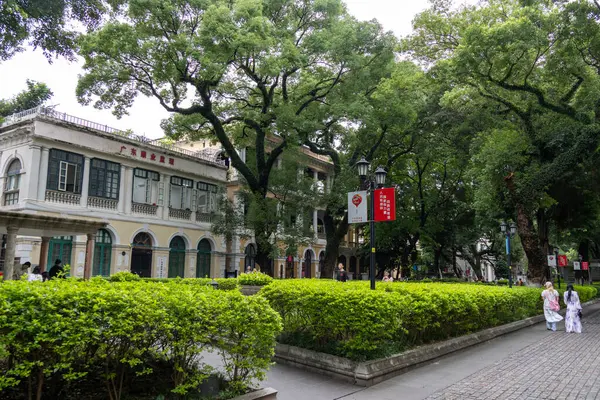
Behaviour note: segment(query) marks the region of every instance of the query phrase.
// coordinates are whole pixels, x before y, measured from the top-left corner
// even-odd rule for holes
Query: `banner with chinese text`
[[[383,189],[379,189],[374,191],[374,203],[375,201],[374,210],[374,219],[376,222],[395,221],[395,188],[385,188]]]
[[[348,192],[348,223],[363,223],[368,222],[367,213],[367,191],[359,191],[357,192]]]

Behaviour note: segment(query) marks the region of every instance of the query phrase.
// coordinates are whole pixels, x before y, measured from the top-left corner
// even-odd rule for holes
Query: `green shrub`
[[[126,271],[121,271],[123,272],[118,272],[112,275],[107,279],[112,282],[122,282],[135,281],[139,281],[141,278],[136,274]]]
[[[369,359],[386,356],[412,346],[465,334],[532,316],[542,312],[541,289],[518,287],[511,289],[505,287],[443,283],[379,283],[375,292],[369,289],[368,282],[354,281],[343,283],[332,281],[304,280],[276,281],[262,289],[260,293],[282,317],[284,327],[280,340],[285,343],[293,344],[358,360]]]
[[[259,272],[252,272],[248,273],[241,274],[238,278],[238,282],[242,285],[247,285],[264,286],[268,285],[273,282],[273,278],[266,274]]]
[[[36,398],[56,398],[55,385],[74,385],[87,379],[99,379],[99,385],[107,390],[106,398],[117,399],[125,396],[129,386],[154,373],[159,364],[169,369],[166,393],[152,393],[154,399],[159,394],[172,397],[169,392],[178,394],[193,393],[212,371],[201,361],[201,353],[206,350],[217,351],[225,363],[225,376],[229,381],[229,389],[238,394],[251,385],[253,380],[263,378],[274,351],[275,337],[281,330],[281,319],[263,298],[243,296],[239,291],[216,291],[204,284],[186,284],[139,281],[109,282],[101,277],[85,282],[55,280],[48,282],[5,282],[0,287],[0,392],[19,389],[24,395],[31,390]]]
[[[574,285],[574,290],[578,293],[581,303],[583,303],[594,299],[597,295],[598,290],[596,287],[587,285],[585,286]],[[555,288],[559,293],[561,300],[565,300],[563,295],[566,290],[566,285],[563,285],[561,289]]]
[[[239,289],[239,287],[238,280],[234,278],[219,278],[215,279],[218,284],[218,289],[227,291],[231,290],[235,290]]]

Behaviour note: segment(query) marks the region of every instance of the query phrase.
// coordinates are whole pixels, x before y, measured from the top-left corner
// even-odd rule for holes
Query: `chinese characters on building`
[[[139,151],[138,149],[133,147],[129,148],[126,146],[121,146],[120,153],[123,154],[129,155],[133,157],[137,157],[148,160],[165,164],[167,163],[173,167],[175,163],[175,159],[170,157],[166,157],[163,155],[158,155],[154,153],[143,150]]]

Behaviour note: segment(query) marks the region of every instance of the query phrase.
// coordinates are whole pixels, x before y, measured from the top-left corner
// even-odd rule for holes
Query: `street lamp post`
[[[375,290],[375,257],[376,253],[375,242],[375,226],[374,222],[375,216],[374,212],[375,204],[374,200],[376,187],[380,187],[384,185],[386,179],[387,171],[380,166],[374,171],[375,180],[372,179],[366,180],[369,173],[370,163],[363,157],[357,164],[358,174],[363,185],[366,185],[370,195],[370,211],[369,215],[370,229],[370,245],[371,249],[370,254],[370,286],[371,290]]]
[[[561,289],[561,279],[562,271],[561,273],[560,267],[558,263],[559,248],[557,247],[554,248],[555,255],[556,265],[558,281],[558,288]]]
[[[501,231],[506,237],[506,248],[507,262],[509,270],[509,288],[512,288],[512,275],[511,254],[511,238],[516,234],[517,228],[516,224],[512,221],[509,226],[504,220],[500,225]]]

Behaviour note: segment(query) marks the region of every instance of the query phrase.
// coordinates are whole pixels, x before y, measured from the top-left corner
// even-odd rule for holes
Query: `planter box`
[[[272,400],[277,398],[277,391],[272,388],[264,388],[256,391],[239,396],[230,400]]]
[[[242,294],[248,296],[257,294],[262,288],[264,286],[246,285],[241,285],[241,290]]]
[[[536,324],[544,320],[543,314],[527,319],[496,327],[487,329],[476,333],[455,338],[442,342],[421,346],[405,352],[385,358],[361,362],[357,362],[341,357],[283,344],[277,344],[275,354],[275,360],[280,363],[292,365],[310,371],[344,380],[359,386],[371,386],[406,372],[411,369],[430,361],[456,351],[475,345],[505,334]]]

